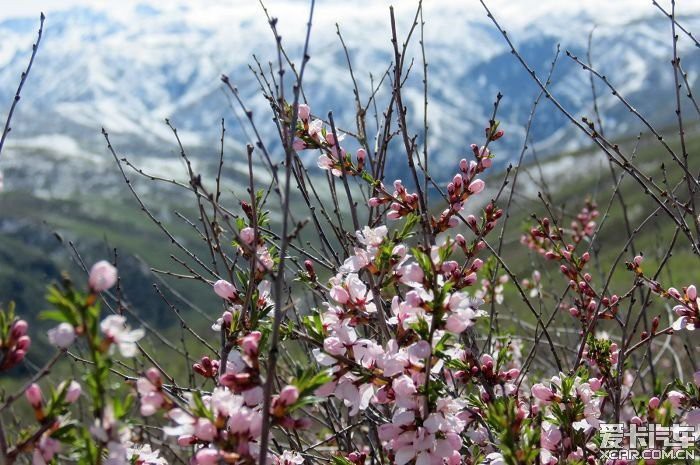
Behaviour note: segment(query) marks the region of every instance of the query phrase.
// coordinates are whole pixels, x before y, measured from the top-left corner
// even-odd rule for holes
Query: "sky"
[[[649,0],[486,0],[489,7],[502,18],[515,23],[526,23],[537,17],[552,13],[585,11],[605,17],[605,22],[624,22],[654,10]],[[146,4],[161,8],[172,8],[186,4],[192,9],[199,9],[204,16],[212,6],[233,8],[257,4],[257,0],[191,0],[187,2],[180,0],[159,1],[151,0],[0,0],[0,19],[33,16],[42,11],[49,15],[53,11],[65,10],[77,5],[90,6],[118,15],[120,11],[138,4]],[[358,3],[362,4],[362,10],[370,14],[380,11],[384,12],[390,4],[402,5],[416,3],[409,0],[357,0],[348,2],[347,0],[317,0],[317,9],[321,11],[329,11],[340,5],[347,6]],[[430,8],[439,8],[443,5],[453,8],[457,6],[462,9],[476,13],[484,13],[478,0],[426,0],[425,4]],[[691,13],[700,12],[700,1],[692,0],[683,0],[676,2],[679,13]],[[309,3],[305,0],[266,0],[266,5],[274,12],[276,5],[293,1],[303,4]],[[665,8],[670,8],[670,0],[659,0]]]

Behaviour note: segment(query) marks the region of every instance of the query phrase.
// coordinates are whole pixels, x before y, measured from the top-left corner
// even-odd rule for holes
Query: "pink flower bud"
[[[242,337],[240,342],[241,348],[245,354],[251,357],[257,356],[258,352],[259,342],[262,336],[262,334],[258,331],[254,331],[243,337]]]
[[[382,203],[380,199],[376,197],[373,197],[369,199],[368,204],[371,207],[376,207],[380,205]]]
[[[697,298],[697,290],[695,286],[696,285],[689,285],[686,291],[686,295],[690,301],[695,301]]]
[[[24,350],[18,349],[11,352],[10,352],[9,356],[9,360],[7,365],[8,367],[12,367],[16,365],[22,361],[25,357],[26,355],[26,351]]]
[[[16,343],[16,350],[21,350],[26,352],[29,348],[31,344],[31,339],[29,336],[25,335],[19,338]]]
[[[484,168],[488,168],[492,166],[492,159],[487,157],[485,157],[481,159],[481,163]]]
[[[596,391],[600,390],[602,386],[602,381],[598,378],[590,378],[589,380],[589,384],[590,388],[594,391]]]
[[[633,261],[634,265],[639,266],[640,266],[643,260],[643,257],[640,255],[638,255],[634,257]]]
[[[195,465],[218,465],[219,461],[220,454],[218,450],[211,448],[202,448],[196,453],[195,458]]]
[[[225,280],[217,280],[213,286],[214,291],[217,295],[223,299],[233,300],[237,297],[238,293],[234,285],[229,282]]]
[[[658,408],[660,404],[660,399],[657,397],[653,397],[649,399],[649,403],[648,404],[650,409],[653,410],[654,410]]]
[[[34,383],[29,386],[25,392],[25,396],[28,401],[32,407],[36,409],[42,406],[42,393],[41,389],[38,384]]]
[[[477,180],[472,181],[469,186],[468,189],[472,194],[477,194],[481,192],[482,192],[485,187],[485,185],[484,181],[480,179],[475,179]]]
[[[356,155],[358,162],[362,163],[365,161],[367,154],[365,150],[366,149],[361,148],[357,150]]]
[[[507,371],[506,374],[507,379],[512,380],[517,378],[520,374],[520,370],[516,368],[514,368]]]
[[[533,385],[531,391],[533,396],[538,399],[545,402],[550,402],[555,397],[553,391],[545,386],[545,385],[541,383],[536,383],[538,384]]]
[[[669,394],[667,395],[668,399],[675,408],[679,408],[682,403],[686,400],[686,396],[680,392],[674,390],[667,393]]]
[[[75,381],[71,381],[67,388],[65,392],[65,401],[71,404],[76,402],[81,395],[82,391],[80,384]],[[65,383],[64,382],[59,385],[59,390],[62,390]]]
[[[199,439],[206,442],[212,442],[216,436],[217,430],[213,423],[209,420],[205,418],[198,418],[194,428],[194,435]]]
[[[281,390],[279,395],[279,399],[282,403],[284,405],[288,406],[294,404],[298,399],[300,394],[298,389],[294,386],[288,385]]]
[[[196,439],[194,435],[183,435],[178,437],[177,442],[179,446],[184,447],[190,446],[196,442]]]
[[[159,386],[162,382],[160,373],[157,368],[152,367],[145,372],[147,379],[155,386]]]
[[[12,325],[10,332],[10,338],[16,340],[23,336],[27,333],[28,325],[25,320],[16,320]]]
[[[465,172],[468,170],[468,163],[466,159],[461,159],[459,163],[459,165],[460,171]]]
[[[293,143],[292,148],[296,151],[306,150],[307,146],[306,144],[303,140],[299,139],[295,139]]]
[[[310,108],[308,105],[304,104],[299,104],[298,107],[298,118],[302,120],[303,121],[307,121],[310,115]]]
[[[117,280],[117,270],[113,265],[106,261],[102,260],[93,265],[90,271],[88,283],[92,291],[97,292],[102,292],[108,290],[116,284]]]

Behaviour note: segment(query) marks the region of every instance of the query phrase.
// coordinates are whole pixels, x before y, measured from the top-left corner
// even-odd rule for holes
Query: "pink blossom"
[[[412,263],[398,268],[396,273],[400,275],[400,282],[407,285],[411,287],[417,287],[421,286],[424,278],[424,273],[421,267],[416,263]]]
[[[253,243],[255,238],[255,233],[254,228],[250,227],[245,227],[240,231],[239,236],[242,242],[249,245]]]
[[[414,395],[417,391],[416,387],[413,381],[408,375],[403,375],[393,380],[392,384],[392,388],[395,392],[398,397],[410,397]]]
[[[90,270],[88,282],[91,290],[95,292],[102,292],[108,290],[116,284],[117,280],[117,270],[113,265],[106,261],[102,260],[94,264]]]
[[[347,303],[350,297],[348,292],[344,288],[340,286],[333,286],[330,292],[330,296],[337,302],[341,304]]]
[[[423,359],[428,357],[431,352],[431,348],[430,344],[426,341],[421,340],[412,345],[409,349],[409,353],[415,357],[419,359]]]
[[[700,425],[700,408],[696,408],[688,412],[686,418],[686,423],[690,426],[696,426]]]
[[[198,418],[194,426],[194,435],[199,439],[206,442],[210,442],[213,441],[217,434],[217,430],[214,424],[209,420],[205,418]]]
[[[157,412],[165,402],[163,395],[154,383],[150,380],[146,378],[137,378],[137,388],[140,398],[140,413],[144,416],[151,416]]]
[[[61,445],[59,441],[50,437],[48,432],[43,434],[37,443],[33,454],[32,465],[45,465],[53,460],[54,456],[61,450]]]
[[[546,421],[542,423],[542,430],[540,438],[540,446],[550,451],[556,451],[558,447],[562,440],[562,435],[558,427]]]
[[[324,351],[329,354],[334,355],[343,355],[346,351],[345,344],[337,337],[327,337],[324,341]]]
[[[75,338],[75,331],[72,325],[66,322],[62,322],[56,327],[49,330],[47,334],[50,343],[55,346],[62,349],[68,348],[74,342]]]
[[[304,463],[304,459],[301,455],[296,452],[290,451],[284,451],[280,456],[275,458],[275,465],[300,465]]]
[[[137,349],[137,343],[145,334],[143,329],[132,330],[125,324],[126,318],[121,315],[108,315],[100,324],[100,328],[110,341],[117,345],[121,354],[125,357],[132,357],[136,355]]]
[[[198,451],[195,456],[195,465],[217,465],[219,462],[220,454],[218,450],[211,448],[203,448]]]

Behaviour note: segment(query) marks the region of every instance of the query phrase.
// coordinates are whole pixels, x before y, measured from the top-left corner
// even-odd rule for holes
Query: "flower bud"
[[[538,384],[533,385],[531,390],[533,397],[534,397],[542,401],[547,402],[551,401],[555,397],[552,390],[541,383],[536,383]]]
[[[668,392],[667,396],[672,405],[676,408],[680,407],[682,403],[686,401],[686,397],[683,393],[673,390],[669,392]]]
[[[470,193],[475,194],[482,192],[485,187],[485,185],[484,181],[480,179],[475,179],[477,180],[472,181],[469,186],[468,189]]]
[[[15,350],[21,350],[26,352],[29,348],[31,344],[31,339],[29,336],[25,335],[19,338],[16,343]]]
[[[106,261],[102,260],[93,265],[90,271],[88,283],[92,292],[102,292],[108,290],[116,284],[117,280],[117,270],[113,265]]]
[[[660,404],[660,400],[657,396],[650,398],[648,403],[649,407],[649,409],[654,410],[658,408]]]
[[[225,280],[217,280],[213,286],[214,291],[217,295],[223,299],[233,300],[237,297],[238,293],[234,285],[229,282]]]
[[[258,331],[253,331],[245,336],[241,338],[240,343],[241,348],[245,354],[251,357],[256,357],[258,354],[259,342],[262,336],[262,334]]]
[[[303,121],[307,121],[309,119],[310,115],[310,108],[308,105],[304,104],[299,104],[298,107],[298,118]]]
[[[196,439],[194,435],[182,435],[178,437],[177,442],[179,446],[184,447],[190,446],[196,442]]]
[[[195,465],[216,465],[219,463],[220,453],[218,450],[211,448],[203,448],[198,450],[194,458]]]
[[[290,385],[286,385],[280,392],[279,396],[279,400],[286,406],[294,404],[298,399],[300,394],[298,389],[294,386]]]
[[[65,392],[65,401],[71,404],[76,402],[81,395],[82,391],[80,384],[73,380],[68,386]],[[59,391],[64,387],[65,381],[59,385]]]
[[[68,348],[75,340],[75,331],[73,326],[67,322],[63,322],[56,327],[49,330],[47,334],[50,343],[55,346],[62,349]]]
[[[38,384],[34,383],[29,386],[25,392],[25,396],[28,401],[33,408],[36,409],[40,408],[42,404],[42,393],[41,389]]]
[[[28,323],[24,320],[17,320],[12,324],[10,332],[10,338],[14,340],[18,339],[26,334],[28,329]]]

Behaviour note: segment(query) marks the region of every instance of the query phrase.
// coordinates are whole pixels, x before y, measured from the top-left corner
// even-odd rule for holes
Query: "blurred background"
[[[192,299],[213,316],[219,305],[208,290],[199,284],[152,273],[151,268],[176,268],[169,242],[142,214],[126,188],[100,131],[108,130],[117,152],[148,173],[183,181],[187,176],[176,141],[164,118],[176,126],[196,171],[212,177],[219,160],[222,117],[226,122],[224,188],[232,207],[242,192],[248,167],[242,149],[250,139],[250,128],[240,129],[243,115],[219,80],[223,72],[231,78],[269,143],[273,157],[281,157],[267,101],[260,96],[260,83],[254,74],[276,62],[275,42],[262,7],[257,1],[143,1],[33,0],[3,3],[0,9],[0,116],[6,114],[36,38],[40,10],[46,14],[44,37],[12,123],[12,130],[0,159],[3,180],[0,195],[0,302],[14,300],[23,316],[42,311],[45,285],[66,269],[80,277],[80,262],[113,257],[115,247],[130,302],[148,324],[170,330],[173,320],[150,284],[166,280],[185,299]],[[562,51],[552,77],[551,91],[576,119],[593,113],[589,75],[563,54],[566,49],[585,60],[590,47],[592,65],[609,78],[622,94],[654,124],[664,129],[675,121],[670,20],[647,0],[516,1],[491,0],[488,5],[526,59],[543,79],[547,75],[559,43]],[[524,143],[525,127],[539,90],[515,58],[477,0],[458,2],[430,0],[424,4],[424,39],[428,65],[431,169],[438,182],[448,178],[471,142],[481,141],[497,92],[504,94],[498,117],[508,136],[499,142],[496,161],[501,169],[517,161]],[[318,1],[314,13],[309,63],[303,90],[314,113],[323,115],[332,110],[339,127],[354,129],[356,112],[351,79],[335,24],[343,35],[363,103],[382,79],[393,59],[389,23],[389,1]],[[586,149],[590,142],[544,99],[530,130],[526,163],[536,155],[554,190],[607,167],[606,159]],[[156,184],[127,169],[130,178],[151,209],[183,243],[197,250],[202,244],[196,232],[179,215],[196,219],[195,202],[172,185]],[[270,16],[276,17],[286,51],[294,62],[300,59],[309,8],[308,1],[278,0],[264,2]],[[633,139],[643,125],[598,81],[598,104],[608,137],[623,141]],[[423,63],[417,32],[409,52],[415,60],[404,94],[415,133],[423,133]],[[691,90],[698,91],[700,48],[681,32],[678,48]],[[677,1],[677,20],[689,30],[700,30],[700,1]],[[418,3],[404,0],[395,5],[400,36],[409,32]],[[385,108],[391,92],[386,82],[377,94],[378,112]],[[260,159],[255,178],[262,187],[271,181]],[[399,163],[387,167],[389,179],[405,176]],[[690,123],[688,133],[697,134],[697,125]],[[323,175],[311,162],[313,176]],[[670,12],[670,0],[660,4]]]

